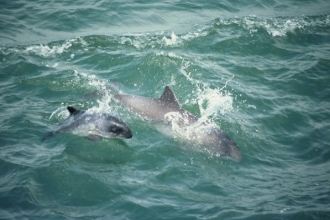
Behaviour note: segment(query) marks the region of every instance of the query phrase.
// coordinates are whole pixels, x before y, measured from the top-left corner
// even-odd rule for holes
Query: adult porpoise
[[[106,112],[101,112],[89,110],[79,110],[71,106],[66,107],[71,115],[59,125],[59,128],[54,131],[50,131],[45,133],[41,141],[43,141],[53,136],[58,133],[63,132],[70,132],[76,135],[84,136],[91,140],[98,141],[104,138],[119,138],[126,139],[132,137],[132,133],[129,127],[119,118]]]
[[[118,100],[120,104],[128,108],[133,112],[147,119],[156,120],[162,120],[172,126],[177,126],[176,131],[180,132],[180,137],[198,145],[200,150],[206,151],[214,155],[228,157],[239,162],[243,160],[242,155],[236,143],[224,132],[217,126],[209,122],[199,122],[199,118],[181,107],[173,91],[167,86],[166,86],[162,95],[158,98],[141,97],[141,96],[122,94],[114,95],[114,99]]]

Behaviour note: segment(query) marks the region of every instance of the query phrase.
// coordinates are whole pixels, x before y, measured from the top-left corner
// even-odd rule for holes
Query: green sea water
[[[0,1],[0,219],[330,219],[330,3],[326,1],[142,1],[52,1]],[[114,100],[109,85],[117,85],[119,92],[157,98],[161,95],[166,84],[172,88],[183,108],[198,116],[212,121],[236,142],[244,157],[241,163],[195,150],[191,145],[158,131],[153,123],[118,105]],[[40,138],[70,115],[65,108],[70,105],[83,109],[92,108],[109,112],[122,118],[133,130],[133,139],[111,139],[95,142],[64,132],[42,143]]]

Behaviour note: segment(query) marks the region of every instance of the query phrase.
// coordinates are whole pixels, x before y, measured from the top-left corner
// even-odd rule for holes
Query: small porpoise
[[[181,107],[173,91],[167,86],[166,86],[163,93],[160,98],[151,98],[125,94],[113,95],[114,99],[118,100],[120,104],[128,108],[133,112],[147,119],[156,120],[161,120],[172,126],[172,131],[174,129],[181,139],[185,139],[192,143],[197,144],[202,151],[206,151],[214,155],[228,157],[233,160],[239,162],[243,160],[242,155],[238,147],[234,141],[230,139],[228,135],[217,126],[209,122],[200,122],[198,117],[187,111]]]
[[[70,132],[76,135],[84,136],[91,140],[95,141],[99,141],[105,138],[115,138],[128,139],[132,137],[132,133],[130,129],[122,120],[117,117],[104,112],[99,112],[87,110],[79,110],[71,106],[66,107],[70,113],[70,116],[60,124],[58,130],[46,132],[42,138],[42,142],[58,133],[63,132]]]

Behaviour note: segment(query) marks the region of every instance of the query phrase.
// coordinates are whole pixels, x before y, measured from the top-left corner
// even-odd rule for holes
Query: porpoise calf
[[[119,118],[115,116],[105,112],[100,112],[89,110],[79,110],[71,106],[66,107],[71,115],[59,125],[59,128],[53,131],[46,132],[42,138],[42,142],[60,132],[70,132],[76,135],[84,136],[91,140],[96,141],[102,140],[104,138],[118,138],[127,139],[132,137],[132,133],[129,127]]]

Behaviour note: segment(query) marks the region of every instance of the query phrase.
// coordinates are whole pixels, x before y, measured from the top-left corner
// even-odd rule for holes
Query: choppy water
[[[330,4],[328,0],[318,1],[165,1],[161,2],[143,1],[58,1],[54,2],[36,1],[0,1],[0,168],[0,219],[7,219],[264,219],[330,219]],[[122,92],[158,98],[166,85],[170,85],[184,108],[197,115],[212,120],[236,141],[245,159],[240,163],[187,149],[188,145],[161,133],[151,124],[121,107],[111,99],[111,93],[107,89],[108,83],[116,83]],[[68,117],[67,104],[83,109],[92,108],[109,111],[123,118],[135,133],[131,140],[113,139],[95,142],[70,134],[61,134],[43,143],[41,139],[43,133]],[[88,95],[95,91],[108,92],[105,97]]]

